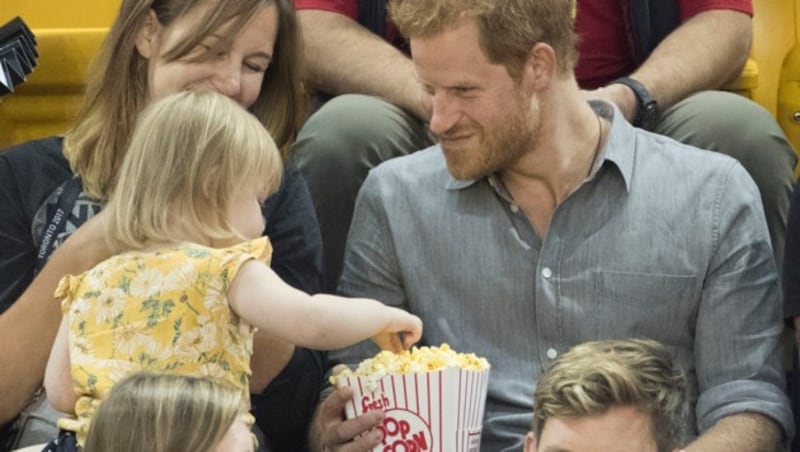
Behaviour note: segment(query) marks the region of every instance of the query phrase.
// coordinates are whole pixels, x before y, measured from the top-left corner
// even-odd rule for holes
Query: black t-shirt
[[[62,153],[62,138],[52,137],[46,139],[27,142],[0,153],[0,313],[4,312],[25,290],[33,278],[36,256],[32,227],[33,219],[38,209],[53,191],[72,176],[68,163]]]

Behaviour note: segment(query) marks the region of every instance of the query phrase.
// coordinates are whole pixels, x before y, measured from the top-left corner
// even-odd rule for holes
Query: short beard
[[[445,154],[448,164],[448,169],[453,177],[459,180],[476,180],[513,166],[523,156],[535,146],[541,126],[538,103],[533,103],[520,94],[512,106],[507,110],[507,114],[490,124],[476,126],[482,134],[478,145],[479,149],[449,152],[445,149]]]

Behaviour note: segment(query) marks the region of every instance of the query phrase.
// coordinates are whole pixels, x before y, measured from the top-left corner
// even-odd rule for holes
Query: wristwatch
[[[628,86],[634,93],[637,99],[638,104],[635,117],[633,123],[634,126],[647,130],[652,130],[656,123],[659,113],[658,105],[644,85],[635,79],[628,77],[621,77],[611,82],[611,84],[622,84]]]

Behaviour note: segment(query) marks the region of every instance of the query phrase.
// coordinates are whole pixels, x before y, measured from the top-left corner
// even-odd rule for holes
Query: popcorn
[[[371,391],[375,391],[375,384],[387,375],[404,375],[412,373],[429,372],[434,372],[450,368],[456,368],[468,371],[480,372],[491,368],[487,360],[472,353],[459,353],[451,349],[447,342],[438,347],[434,346],[413,347],[409,350],[397,353],[386,350],[380,352],[372,358],[364,359],[354,371],[349,369],[329,378],[332,384],[337,384],[337,379],[340,383],[344,377],[365,377],[368,381],[368,387]]]
[[[472,353],[457,353],[446,344],[436,347],[416,347],[398,354],[388,351],[382,351],[372,358],[366,359],[353,371],[347,370],[331,378],[332,383],[351,387],[354,394],[353,400],[346,406],[347,417],[352,418],[371,410],[380,409],[385,411],[384,422],[376,428],[382,433],[382,442],[374,451],[390,450],[444,452],[479,451],[484,409],[487,391],[490,366],[487,360]]]

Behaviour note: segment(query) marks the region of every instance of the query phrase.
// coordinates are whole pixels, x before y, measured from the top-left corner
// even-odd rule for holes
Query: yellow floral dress
[[[79,444],[83,445],[93,413],[113,384],[129,373],[143,371],[206,376],[242,389],[243,412],[249,411],[249,396],[250,360],[254,328],[240,318],[230,309],[226,294],[241,265],[251,259],[259,259],[268,263],[272,249],[267,237],[263,237],[230,248],[215,249],[193,244],[181,244],[171,248],[148,252],[129,252],[111,258],[79,276],[66,276],[60,282],[55,296],[62,300],[62,310],[69,326],[69,345],[72,378],[78,399],[75,408],[76,418],[62,418],[58,424],[59,428],[76,432]]]

